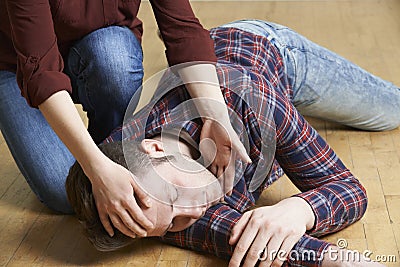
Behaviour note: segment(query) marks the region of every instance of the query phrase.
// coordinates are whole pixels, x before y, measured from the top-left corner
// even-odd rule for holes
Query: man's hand
[[[211,119],[203,119],[203,125],[200,138],[200,143],[199,148],[204,160],[205,165],[209,166],[209,170],[220,179],[221,187],[223,189],[223,193],[231,194],[234,185],[235,169],[235,161],[237,157],[247,163],[251,163],[251,160],[247,154],[246,150],[230,123],[228,118],[226,118],[227,122],[221,123]]]
[[[137,235],[143,237],[147,235],[147,231],[154,227],[147,217],[145,217],[134,196],[135,193],[138,199],[146,206],[150,207],[151,202],[149,197],[138,187],[133,178],[133,175],[125,168],[107,159],[108,162],[102,166],[98,173],[102,174],[95,179],[91,179],[92,183],[92,189],[100,219],[104,227],[110,236],[114,236],[114,232],[110,222],[120,231],[126,235],[135,238]]]
[[[260,259],[259,267],[274,266],[281,266],[294,246],[307,230],[312,228],[314,223],[314,214],[308,203],[303,199],[296,197],[292,197],[284,200],[272,206],[262,207],[246,212],[233,228],[231,237],[229,243],[236,246],[229,264],[230,267],[241,266],[241,263],[245,256],[244,267],[255,266]]]

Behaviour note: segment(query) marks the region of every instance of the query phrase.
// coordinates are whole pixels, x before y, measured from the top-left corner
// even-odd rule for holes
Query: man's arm
[[[291,180],[303,193],[295,195],[307,201],[313,210],[315,215],[315,222],[314,227],[307,233],[317,236],[338,231],[360,219],[366,210],[367,204],[367,200],[366,191],[360,183],[344,165],[338,157],[325,141],[298,112],[289,101],[281,95],[277,94],[277,98],[283,98],[278,101],[276,112],[277,143],[276,156],[279,163],[287,175]]]
[[[220,203],[213,206],[207,210],[206,214],[190,227],[180,232],[169,232],[161,239],[165,242],[181,247],[188,248],[197,251],[206,252],[217,256],[217,257],[230,260],[236,245],[230,245],[231,232],[233,228],[242,217],[241,213],[225,204]],[[326,241],[320,240],[305,234],[297,242],[293,248],[292,259],[289,258],[289,263],[294,264],[301,264],[297,266],[317,266],[323,257],[323,253],[330,244]],[[295,257],[305,251],[310,252],[312,257],[303,260],[301,257]]]

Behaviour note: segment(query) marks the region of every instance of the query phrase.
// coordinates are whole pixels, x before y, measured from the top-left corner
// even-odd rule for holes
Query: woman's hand
[[[137,234],[143,236],[145,232],[144,231],[152,228],[151,222],[144,216],[142,211],[139,207],[134,196],[135,193],[138,200],[148,206],[149,197],[140,190],[134,181],[129,171],[121,166],[113,162],[102,153],[92,139],[85,127],[67,91],[59,91],[51,96],[38,107],[43,114],[56,133],[78,161],[92,184],[93,192],[101,221],[107,232],[113,236],[113,230],[110,223],[110,220],[116,228],[126,235],[133,237]]]
[[[312,228],[314,223],[314,214],[308,203],[303,199],[296,197],[292,197],[281,201],[273,206],[262,207],[246,212],[233,228],[231,237],[229,243],[236,246],[229,264],[230,267],[241,266],[241,263],[245,256],[244,267],[255,266],[260,259],[259,267],[272,266],[281,266],[289,254],[293,247],[307,230]]]
[[[246,163],[251,163],[251,160],[247,153],[245,148],[231,125],[226,104],[220,88],[215,65],[207,63],[201,63],[195,64],[191,63],[180,68],[178,72],[191,96],[204,124],[201,132],[200,143],[200,151],[204,159],[205,165],[209,167],[210,171],[219,178],[225,193],[230,194],[233,187],[235,172],[235,159],[241,159]]]
[[[204,159],[205,165],[209,166],[209,170],[220,179],[221,187],[224,193],[231,194],[234,185],[235,169],[235,161],[237,157],[247,163],[251,162],[244,146],[229,122],[229,118],[226,117],[226,121],[222,123],[212,119],[203,119],[203,125],[201,133],[199,149]]]
[[[115,163],[110,160],[106,159],[97,172],[90,180],[92,181],[92,189],[100,219],[104,227],[110,236],[115,235],[111,224],[125,235],[135,238],[137,235],[143,237],[147,235],[147,231],[154,227],[147,217],[144,216],[142,209],[138,205],[137,201],[141,202],[147,207],[151,207],[151,202],[149,196],[142,190],[138,186],[134,180],[131,172],[122,166]]]

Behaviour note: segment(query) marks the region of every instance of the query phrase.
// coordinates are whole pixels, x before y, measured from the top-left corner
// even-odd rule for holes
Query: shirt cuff
[[[176,43],[168,48],[165,52],[169,66],[171,66],[183,63],[196,61],[209,62],[216,63],[217,61],[214,48],[214,44],[207,31],[207,37],[200,36],[196,38],[181,39]]]
[[[239,219],[241,218],[242,214],[226,205],[220,203],[208,209],[205,215],[188,228],[179,232],[168,232],[165,236],[161,237],[162,241],[173,245],[202,252],[207,252],[215,255],[220,258],[229,260],[232,255],[234,250],[234,246],[229,245],[229,241],[232,229]]]
[[[326,251],[331,244],[323,240],[317,239],[306,234],[303,235],[290,252],[287,260],[290,266],[295,267],[299,266],[310,267],[314,267],[321,266],[323,260],[326,255]]]
[[[307,233],[315,235],[319,235],[326,234],[326,229],[328,229],[330,224],[329,218],[331,218],[331,212],[330,207],[328,202],[327,204],[327,197],[320,192],[313,190],[308,191],[304,192],[294,195],[295,197],[299,197],[305,200],[311,207],[313,211],[315,216],[315,220],[313,228],[307,231]]]
[[[44,71],[37,75],[36,75],[29,81],[27,87],[30,89],[25,91],[25,95],[22,95],[27,99],[29,106],[36,108],[53,94],[59,91],[66,90],[71,94],[72,90],[70,81],[69,77],[65,74],[60,72],[54,71]]]

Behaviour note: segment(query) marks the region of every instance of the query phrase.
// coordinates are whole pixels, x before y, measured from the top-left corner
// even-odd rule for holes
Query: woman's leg
[[[71,49],[69,55],[66,69],[66,73],[70,76],[73,88],[73,97],[75,101],[81,103],[88,116],[89,121],[88,130],[95,142],[99,143],[105,139],[113,129],[122,124],[126,109],[132,97],[135,95],[135,99],[133,99],[131,105],[136,105],[140,96],[140,89],[143,77],[142,52],[140,44],[132,32],[127,27],[111,26],[91,33],[75,44]]]
[[[304,115],[326,119],[357,128],[367,130],[389,130],[400,126],[400,89],[393,84],[371,74],[345,59],[330,51],[310,41],[287,27],[272,23],[256,20],[245,20],[231,23],[227,25],[268,37],[279,49],[284,59],[288,76],[293,82],[293,96],[292,100],[297,109]]]
[[[65,188],[65,180],[70,167],[75,160],[63,143],[59,139],[47,122],[38,109],[34,109],[28,106],[25,99],[21,95],[20,90],[17,84],[15,74],[7,71],[0,71],[0,128],[6,142],[19,169],[38,198],[42,202],[50,208],[56,211],[64,213],[71,213],[72,210],[67,200]]]
[[[110,27],[93,32],[81,40],[71,49],[66,72],[70,75],[74,90],[74,95],[83,105],[89,116],[89,130],[95,141],[99,143],[116,127],[122,123],[126,107],[134,94],[141,85],[143,76],[142,61],[142,51],[139,43],[133,34],[125,27]],[[65,180],[69,170],[75,159],[53,131],[39,110],[30,108],[20,93],[14,73],[0,70],[0,128],[17,165],[33,191],[43,203],[53,210],[70,214],[72,210],[67,200],[65,189]],[[138,101],[139,93],[133,102]]]

